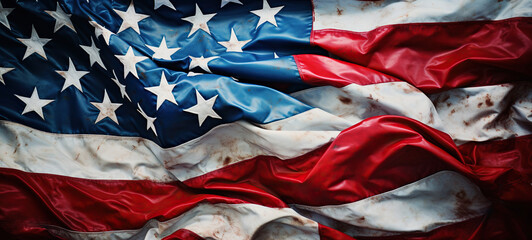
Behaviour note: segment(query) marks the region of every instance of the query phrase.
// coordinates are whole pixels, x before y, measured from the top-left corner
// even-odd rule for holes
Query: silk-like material
[[[532,60],[532,20],[528,18],[514,18],[498,21],[441,23],[421,23],[385,26],[366,32],[352,32],[329,29],[313,31],[312,43],[349,62],[333,61],[320,61],[320,57],[296,57],[299,66],[311,65],[299,69],[303,80],[310,83],[323,83],[324,79],[314,77],[322,71],[334,73],[334,75],[327,74],[325,79],[330,79],[335,86],[349,83],[365,84],[364,77],[349,78],[354,74],[365,70],[361,66],[386,74],[382,78],[388,75],[410,83],[417,88],[425,92],[431,93],[458,87],[490,85],[531,79],[532,71],[528,65]],[[315,58],[323,64],[311,63]]]

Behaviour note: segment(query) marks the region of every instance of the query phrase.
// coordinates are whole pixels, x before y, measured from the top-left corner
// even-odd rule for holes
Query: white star
[[[154,0],[154,10],[158,9],[159,8],[164,5],[174,10],[176,10],[176,9],[170,1],[171,0]]]
[[[256,29],[261,25],[266,22],[270,22],[272,24],[277,27],[275,16],[284,6],[277,7],[271,8],[268,3],[267,0],[263,0],[263,9],[249,11],[252,13],[260,17],[259,21],[257,24]]]
[[[114,35],[111,31],[100,25],[94,21],[89,21],[89,23],[95,27],[95,35],[97,39],[99,36],[103,36],[104,39],[108,46],[109,44],[109,43],[111,35]]]
[[[215,102],[218,95],[215,96],[207,100],[204,99],[200,93],[196,90],[196,92],[197,104],[187,109],[184,109],[184,111],[198,115],[199,126],[201,127],[202,124],[208,116],[212,117],[213,118],[221,119],[221,117],[213,110],[213,106]]]
[[[206,14],[204,15],[198,5],[196,3],[196,11],[194,16],[191,16],[181,19],[187,21],[193,24],[193,25],[189,34],[188,37],[198,30],[201,29],[210,34],[210,31],[208,26],[207,23],[210,19],[216,15],[216,13],[212,14]]]
[[[118,32],[119,33],[129,28],[130,27],[134,30],[139,34],[140,34],[140,30],[138,24],[140,21],[150,16],[148,15],[140,14],[136,13],[133,2],[132,0],[127,10],[124,12],[125,11],[115,10],[115,11],[123,20],[123,21]]]
[[[40,38],[38,35],[34,27],[32,25],[32,32],[30,38],[26,39],[18,38],[17,39],[25,45],[27,46],[25,53],[25,54],[22,59],[23,60],[29,56],[34,53],[36,53],[43,57],[45,59],[47,59],[45,52],[43,48],[44,45],[52,39]]]
[[[89,102],[93,105],[97,108],[98,108],[100,112],[96,119],[95,124],[107,117],[109,118],[119,125],[119,124],[115,111],[123,104],[119,103],[113,103],[111,102],[107,93],[105,89],[104,91],[104,97],[101,103],[95,102]]]
[[[79,89],[82,93],[83,91],[81,85],[80,80],[83,76],[89,73],[88,71],[77,71],[71,59],[69,57],[69,66],[67,71],[55,71],[59,74],[64,78],[65,78],[65,81],[62,89],[61,92],[65,90],[67,88],[72,85]]]
[[[37,113],[43,120],[45,120],[42,109],[44,106],[54,101],[55,100],[47,99],[40,99],[38,92],[36,87],[35,87],[31,96],[32,97],[28,97],[20,96],[15,94],[15,96],[25,103],[25,107],[22,113],[23,114],[33,111]]]
[[[276,59],[280,57],[274,52],[273,55],[274,53],[274,58]]]
[[[148,57],[142,56],[136,56],[134,55],[132,47],[130,46],[127,51],[128,52],[124,55],[116,55],[117,58],[123,63],[124,67],[124,78],[126,78],[127,74],[131,72],[137,79],[138,77],[136,68],[136,64],[144,60],[148,59]]]
[[[191,60],[189,68],[189,70],[194,69],[192,68],[200,66],[199,67],[208,72],[211,73],[211,71],[208,66],[208,63],[213,60],[217,58],[219,58],[219,56],[216,56],[205,58],[202,56],[197,58],[192,56],[189,56]]]
[[[176,84],[168,84],[167,80],[165,76],[164,72],[162,72],[161,77],[160,84],[159,86],[149,87],[145,87],[145,89],[151,92],[157,96],[157,98],[156,111],[162,105],[165,100],[167,100],[172,103],[176,105],[178,105],[174,96],[172,92]]]
[[[220,8],[224,7],[226,4],[231,2],[236,3],[242,5],[244,5],[238,0],[221,0],[221,6]]]
[[[234,29],[231,29],[231,34],[230,39],[229,41],[219,42],[218,43],[223,46],[225,47],[227,52],[243,52],[242,49],[242,47],[250,41],[250,40],[239,41],[234,31]]]
[[[62,9],[60,6],[59,1],[57,4],[56,11],[53,11],[45,10],[46,13],[54,18],[55,18],[55,22],[54,33],[61,28],[61,27],[66,26],[73,30],[75,33],[76,31],[70,19],[71,14],[66,14]]]
[[[8,19],[7,20],[7,15],[8,15],[15,9],[13,8],[4,8],[0,2],[0,23],[1,23],[11,30]]]
[[[114,70],[113,71],[114,78],[111,78],[112,81],[118,86],[121,93],[121,96],[127,98],[131,103],[131,100],[126,91],[126,89],[125,85],[124,85],[119,82]]]
[[[138,108],[139,108],[138,112],[147,120],[147,130],[152,129],[152,130],[157,137],[157,134],[156,129],[154,125],[154,120],[155,122],[156,118],[150,117],[144,112],[140,106],[140,104],[138,104]]]
[[[80,45],[80,46],[89,56],[91,67],[94,63],[98,63],[102,68],[106,69],[105,65],[104,65],[102,60],[100,57],[100,52],[99,54],[100,49],[95,45],[93,40],[91,37],[91,45],[89,46]]]
[[[5,83],[3,77],[4,74],[12,70],[14,70],[14,68],[8,68],[0,67],[0,82],[5,85]]]
[[[154,55],[153,53],[152,58],[157,59],[171,60],[171,55],[173,54],[181,48],[168,48],[167,46],[165,37],[163,35],[163,37],[159,46],[160,47],[150,46],[147,45],[148,49],[149,47],[153,52],[154,50]]]

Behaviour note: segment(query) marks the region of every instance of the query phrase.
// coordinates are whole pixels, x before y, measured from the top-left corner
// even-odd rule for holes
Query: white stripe
[[[0,158],[0,167],[12,168],[28,172],[48,173],[74,177],[93,179],[127,180],[146,179],[158,181],[186,180],[237,162],[258,156],[274,156],[284,159],[294,158],[313,150],[331,141],[339,134],[340,130],[350,126],[348,122],[318,109],[315,109],[272,124],[254,125],[242,121],[218,126],[203,136],[173,148],[164,149],[152,142],[142,138],[101,135],[66,134],[56,134],[39,131],[22,125],[6,121],[0,121]],[[327,124],[323,124],[322,119],[327,119]]]
[[[436,110],[426,95],[406,82],[392,82],[364,86],[353,84],[348,85],[342,88],[338,88],[330,86],[318,87],[305,90],[291,94],[293,97],[309,105],[323,110],[340,117],[348,121],[353,125],[363,120],[374,116],[385,115],[393,115],[404,116],[412,118],[435,127],[441,128],[442,125],[439,119],[433,117],[437,114]]]
[[[336,29],[360,32],[369,31],[381,26],[396,24],[413,23],[450,22],[492,20],[499,20],[517,17],[532,17],[532,1],[528,0],[496,1],[498,0],[428,0],[406,1],[391,0],[375,1],[326,0],[313,0],[314,8],[314,20],[313,30],[332,29]]]
[[[410,117],[449,134],[457,144],[469,141],[484,141],[496,139],[503,139],[532,134],[532,92],[526,83],[509,84],[501,85],[455,89],[441,93],[428,96],[405,82],[393,82],[362,86],[353,84],[340,88],[327,86],[314,88],[291,94],[296,98],[303,102],[345,119],[355,124],[367,118],[380,115],[394,115]]]
[[[61,239],[80,240],[93,240],[97,239],[114,240],[132,240],[134,236],[138,234],[143,232],[143,229],[135,230],[123,230],[100,232],[82,232],[74,231],[60,227],[56,226],[44,225],[47,231],[54,236]],[[147,225],[151,223],[150,220]]]
[[[148,240],[157,239],[161,239],[175,232],[180,229],[186,229],[193,232],[202,237],[208,239],[233,240],[246,239],[319,239],[319,232],[317,223],[302,216],[290,208],[270,208],[253,204],[201,204],[175,218],[164,222],[159,222],[155,220],[150,220],[142,229],[136,230],[115,231],[103,232],[76,232],[56,227],[48,227],[49,231],[57,236],[69,239],[144,239]]]
[[[453,89],[442,93],[430,95],[430,98],[436,107],[439,118],[443,121],[445,125],[443,130],[451,135],[457,144],[469,141],[484,141],[496,139],[506,139],[514,137],[532,134],[532,90],[527,83],[519,83],[517,84],[507,84],[481,87],[463,88]]]
[[[346,234],[353,236],[380,236],[393,235],[408,232],[427,232],[439,227],[466,220],[483,215],[489,210],[490,203],[482,194],[478,187],[460,174],[449,171],[443,171],[410,184],[385,193],[377,195],[356,202],[340,205],[316,206],[293,205],[292,207],[303,215],[336,229],[343,229]],[[339,223],[343,227],[338,227]]]

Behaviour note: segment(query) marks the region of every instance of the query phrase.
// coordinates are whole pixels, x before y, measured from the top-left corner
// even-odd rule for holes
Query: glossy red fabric
[[[328,85],[336,86],[359,81],[357,76],[362,66],[410,83],[425,92],[430,93],[458,87],[490,85],[528,79],[532,77],[532,29],[532,18],[515,18],[503,20],[475,22],[425,23],[415,23],[383,26],[368,32],[354,32],[331,29],[312,31],[311,42],[345,61],[323,61],[320,57],[296,56],[302,80],[311,84],[323,85],[322,76],[329,81]],[[321,64],[311,64],[315,60]]]
[[[532,181],[532,135],[524,136],[503,140],[477,143],[475,142],[467,143],[458,147],[464,157],[465,163],[471,167],[479,179],[490,184],[493,188],[490,192],[497,194],[496,197],[507,201],[511,201],[515,204],[526,202],[532,202],[532,191],[530,188]]]
[[[302,54],[304,55],[295,55],[294,57],[300,73],[300,77],[306,82],[315,85],[342,87],[351,84],[366,85],[389,82],[401,81],[396,78],[363,66],[319,55]]]
[[[46,230],[46,225],[52,225],[76,231],[84,232],[135,229],[141,228],[148,220],[153,219],[164,221],[179,215],[193,207],[199,202],[220,203],[244,203],[243,200],[225,197],[219,194],[211,194],[207,191],[199,191],[195,189],[191,189],[178,182],[168,183],[160,183],[144,180],[131,181],[103,180],[91,180],[74,178],[55,175],[28,173],[12,169],[0,168],[0,204],[2,211],[0,217],[1,227],[8,233],[23,239],[40,239],[49,235]],[[268,206],[285,207],[283,203],[277,201],[278,205],[260,197],[255,203]]]
[[[531,236],[526,216],[530,216],[532,201],[525,198],[517,204],[512,198],[505,198],[499,186],[522,186],[521,194],[532,193],[532,186],[522,178],[508,178],[504,169],[486,179],[477,170],[485,160],[471,162],[469,152],[464,150],[464,156],[446,134],[408,118],[393,116],[380,116],[368,119],[342,132],[331,144],[294,159],[282,160],[272,157],[259,157],[238,163],[183,182],[159,183],[147,181],[89,180],[46,174],[28,173],[11,169],[0,168],[0,203],[2,211],[0,217],[2,230],[9,236],[15,234],[22,239],[39,239],[51,237],[46,230],[47,224],[77,231],[105,231],[141,228],[150,218],[162,221],[178,216],[201,202],[218,203],[253,203],[271,207],[288,207],[287,204],[322,205],[348,203],[391,190],[420,179],[442,170],[452,170],[469,177],[479,185],[484,193],[494,204],[492,211],[482,220],[455,226],[465,231],[457,231],[449,226],[426,233],[415,234],[396,238],[416,239],[421,237],[448,238],[476,237],[482,239],[485,235],[491,238]],[[321,227],[320,231],[326,236],[344,236],[335,230]],[[528,156],[529,149],[524,146],[516,148],[520,156]],[[511,144],[500,142],[498,146],[511,146]],[[515,161],[529,161],[521,158]]]

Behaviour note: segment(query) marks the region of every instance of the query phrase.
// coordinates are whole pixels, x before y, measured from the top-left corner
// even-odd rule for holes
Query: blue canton
[[[253,1],[172,1],[168,0],[140,1],[66,0],[62,1],[40,0],[3,1],[0,9],[0,59],[0,117],[5,120],[18,122],[40,130],[57,133],[80,133],[137,136],[149,139],[164,147],[172,147],[198,137],[218,125],[241,120],[257,123],[266,123],[286,118],[310,109],[310,107],[290,97],[287,93],[309,87],[301,81],[292,55],[300,53],[323,53],[309,44],[312,22],[310,2],[269,0]]]

